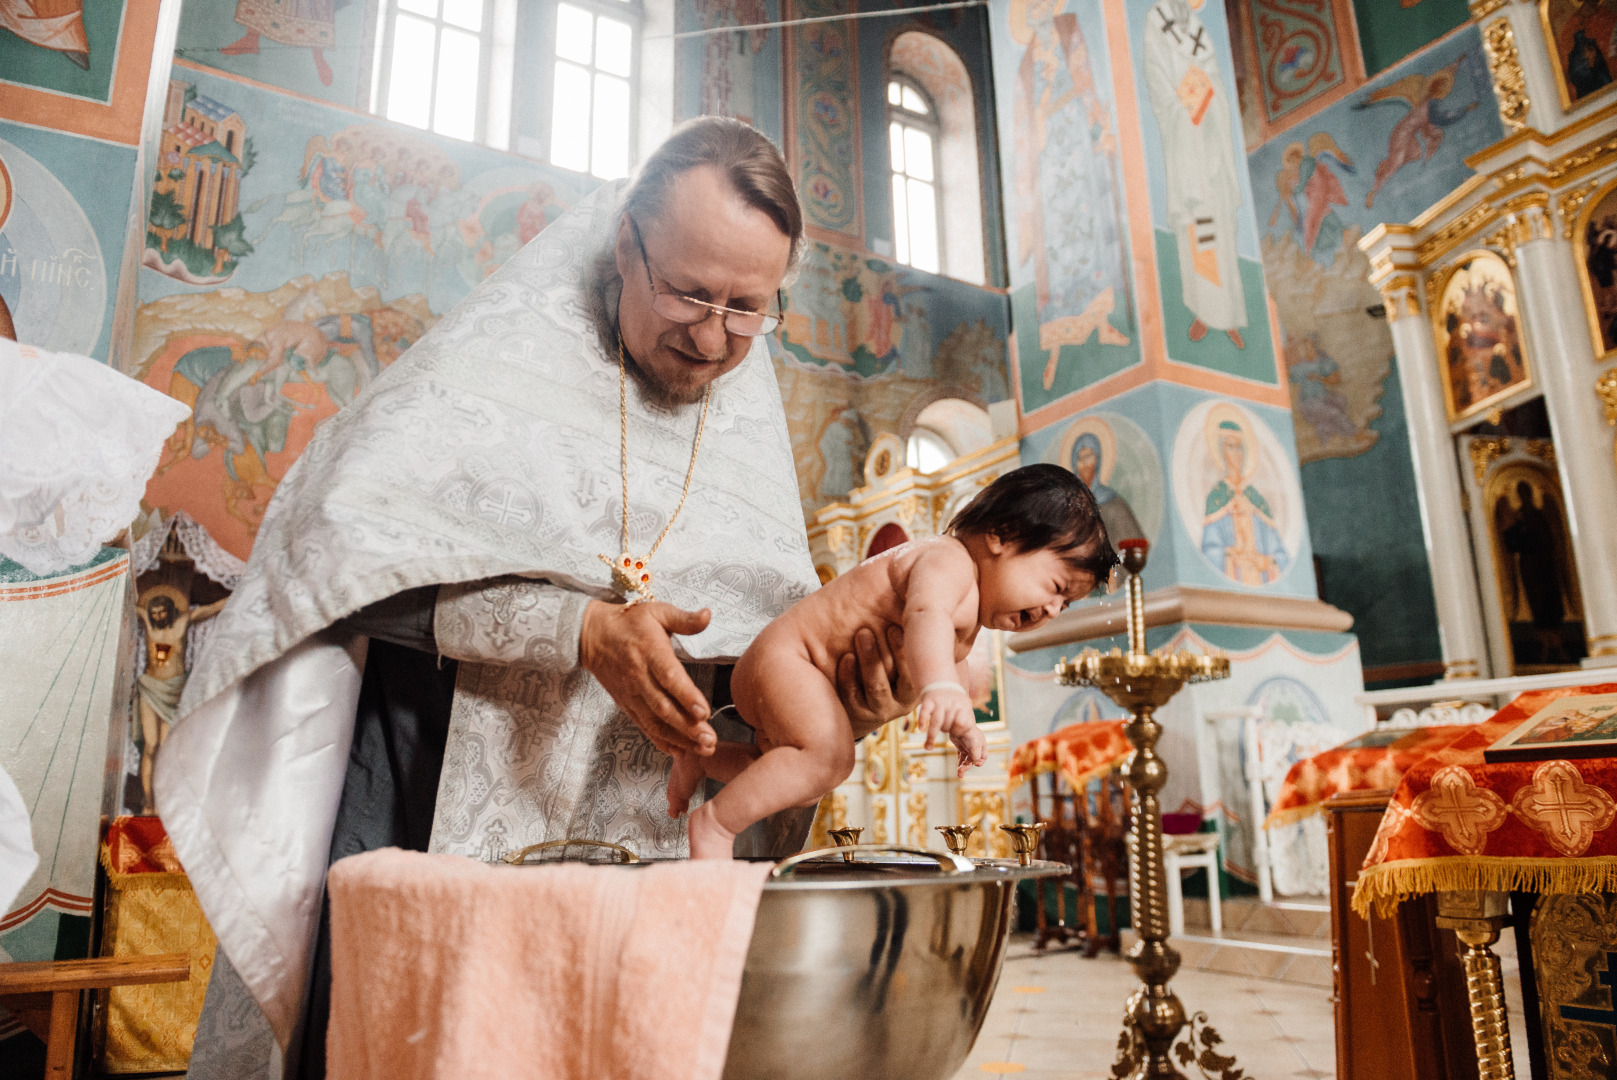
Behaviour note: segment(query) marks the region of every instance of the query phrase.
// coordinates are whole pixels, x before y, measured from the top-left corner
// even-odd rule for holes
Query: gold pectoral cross
[[[655,599],[651,587],[652,575],[647,567],[646,559],[634,556],[626,551],[615,560],[602,553],[597,557],[610,567],[613,587],[628,605]]]

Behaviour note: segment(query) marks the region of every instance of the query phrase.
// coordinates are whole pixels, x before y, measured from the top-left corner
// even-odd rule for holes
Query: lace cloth
[[[37,575],[48,575],[89,561],[103,543],[113,538],[136,517],[147,481],[156,467],[164,441],[190,410],[183,404],[88,357],[43,351],[0,339],[0,553]]]

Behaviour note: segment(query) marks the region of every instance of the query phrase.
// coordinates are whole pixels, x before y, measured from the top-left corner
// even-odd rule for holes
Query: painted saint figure
[[[1161,137],[1166,176],[1168,225],[1176,239],[1183,301],[1194,317],[1187,336],[1193,341],[1202,341],[1209,329],[1223,330],[1237,348],[1245,348],[1240,329],[1247,325],[1246,305],[1236,245],[1237,219],[1241,198],[1229,106],[1213,40],[1195,12],[1202,0],[1161,0],[1148,11],[1144,41],[1145,81]]]
[[[1256,468],[1253,439],[1240,422],[1227,416],[1208,432],[1210,447],[1223,466],[1225,474],[1207,495],[1201,546],[1204,555],[1229,578],[1244,585],[1261,586],[1277,580],[1289,566],[1289,556],[1267,500],[1248,480]]]
[[[1110,475],[1100,439],[1094,432],[1083,432],[1074,443],[1072,470],[1094,495],[1108,537],[1114,544],[1122,540],[1139,538],[1145,539],[1146,535],[1126,498],[1101,479]]]
[[[144,590],[137,602],[137,614],[145,631],[146,657],[144,669],[137,681],[141,743],[140,777],[143,796],[143,814],[155,814],[152,778],[157,752],[164,742],[179,705],[187,674],[185,662],[187,629],[192,625],[210,618],[225,606],[225,599],[192,610],[186,595],[170,585],[158,585]]]
[[[0,0],[0,27],[37,46],[61,53],[82,70],[89,70],[89,45],[83,22],[83,0]]]
[[[1062,345],[1083,345],[1093,338],[1106,345],[1128,346],[1132,312],[1121,222],[1116,135],[1106,103],[1097,92],[1085,41],[1076,14],[1060,11],[1066,0],[1012,0],[1009,16],[1012,38],[1026,47],[1018,69],[1015,112],[1017,264],[1033,263],[1040,349],[1049,353],[1042,380],[1045,389],[1052,388]]]
[[[240,39],[220,50],[224,55],[245,55],[259,53],[261,35],[279,44],[310,49],[317,75],[323,85],[332,86],[333,72],[323,54],[323,48],[335,45],[335,9],[346,4],[347,0],[238,0],[235,21],[247,29]]]

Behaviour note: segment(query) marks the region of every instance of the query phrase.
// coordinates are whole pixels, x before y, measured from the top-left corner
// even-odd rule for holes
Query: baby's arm
[[[909,569],[903,617],[905,659],[913,683],[923,688],[916,718],[927,727],[926,747],[931,748],[940,732],[946,733],[961,751],[960,773],[968,762],[980,765],[985,760],[984,741],[976,727],[972,704],[962,674],[964,666],[955,660],[958,632],[955,617],[975,587],[975,567],[964,549],[954,544],[937,544],[922,551]]]

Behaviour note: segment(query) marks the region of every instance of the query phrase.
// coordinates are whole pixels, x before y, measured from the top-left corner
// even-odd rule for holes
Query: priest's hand
[[[888,628],[884,641],[866,627],[856,631],[854,642],[855,652],[841,656],[837,668],[838,695],[850,719],[855,739],[861,738],[887,722],[906,713],[913,704],[914,692],[895,659],[903,653],[903,630],[895,626]]]
[[[581,666],[593,675],[657,748],[670,755],[680,750],[709,756],[716,745],[716,734],[708,721],[711,707],[674,654],[671,636],[697,634],[707,627],[711,617],[710,611],[688,612],[666,603],[650,601],[627,605],[596,600],[586,606],[580,633],[579,658]]]

